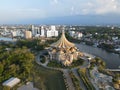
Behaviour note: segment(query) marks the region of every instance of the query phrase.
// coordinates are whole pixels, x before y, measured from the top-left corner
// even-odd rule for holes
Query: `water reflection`
[[[117,54],[111,53],[104,50],[100,48],[90,46],[82,44],[76,44],[76,45],[79,49],[80,51],[85,52],[92,54],[101,58],[106,62],[107,68],[114,69],[118,69],[120,66],[120,56]]]

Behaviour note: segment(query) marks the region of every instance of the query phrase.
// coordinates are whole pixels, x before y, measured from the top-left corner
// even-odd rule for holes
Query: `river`
[[[95,47],[86,45],[84,44],[76,44],[76,45],[79,49],[80,51],[88,53],[99,57],[105,61],[106,63],[106,68],[113,69],[119,69],[120,65],[120,56],[118,54],[110,53],[100,48]]]
[[[16,40],[8,37],[0,37],[0,41],[10,41],[11,42]]]

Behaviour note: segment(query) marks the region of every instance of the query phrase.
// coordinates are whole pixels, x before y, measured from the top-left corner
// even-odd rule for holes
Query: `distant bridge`
[[[105,70],[112,71],[120,71],[120,69],[107,69]]]

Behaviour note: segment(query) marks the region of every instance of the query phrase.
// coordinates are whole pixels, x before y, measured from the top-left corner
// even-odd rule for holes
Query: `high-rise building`
[[[28,39],[32,38],[32,34],[31,31],[25,31],[24,35],[26,39]]]
[[[30,30],[32,33],[32,35],[35,35],[34,29],[35,29],[34,25],[30,25]]]
[[[59,36],[58,35],[58,31],[55,31],[54,34],[55,37]]]
[[[57,28],[53,25],[51,25],[51,30],[55,31],[56,29]]]
[[[46,36],[49,37],[54,37],[52,36],[57,37],[58,35],[58,31],[54,30],[56,31],[51,30],[47,30],[46,34],[47,32]]]
[[[40,36],[44,37],[42,36],[45,36],[45,30],[43,26],[41,26],[40,35]]]
[[[51,32],[50,30],[47,30],[46,35],[48,37],[52,37]]]
[[[54,37],[52,36],[57,37],[58,35],[58,31],[57,31],[55,26],[53,25],[51,25],[49,30],[47,30],[47,35],[46,33],[47,37]]]

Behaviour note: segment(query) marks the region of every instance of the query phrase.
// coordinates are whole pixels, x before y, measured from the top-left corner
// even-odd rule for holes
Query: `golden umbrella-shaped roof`
[[[65,36],[64,29],[62,32],[61,38],[56,42],[51,45],[52,47],[61,48],[66,48],[70,49],[70,48],[75,46],[76,45],[68,41],[66,37]]]

